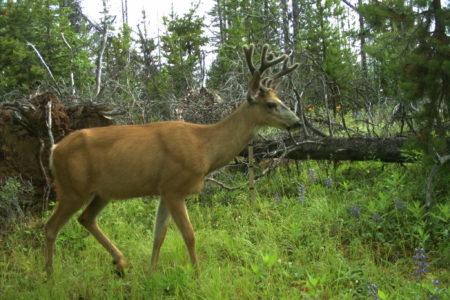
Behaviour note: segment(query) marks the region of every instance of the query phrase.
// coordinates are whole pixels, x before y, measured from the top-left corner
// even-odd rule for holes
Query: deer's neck
[[[255,108],[246,101],[240,105],[238,109],[225,119],[213,125],[209,126],[210,134],[208,134],[209,140],[207,141],[208,149],[208,155],[210,158],[210,172],[215,170],[225,165],[244,149],[247,144],[251,141],[256,134],[259,128],[255,119],[255,113],[251,111]]]

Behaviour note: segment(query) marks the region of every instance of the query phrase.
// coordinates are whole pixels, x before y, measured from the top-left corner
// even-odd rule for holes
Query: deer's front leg
[[[194,267],[197,271],[197,261],[195,249],[195,241],[194,232],[188,214],[185,203],[184,197],[178,197],[174,195],[172,196],[165,196],[164,199],[172,217],[181,233],[189,253],[191,262]]]

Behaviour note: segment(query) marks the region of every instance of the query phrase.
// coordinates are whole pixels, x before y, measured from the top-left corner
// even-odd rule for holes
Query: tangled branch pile
[[[33,204],[38,209],[46,206],[49,199],[50,191],[49,187],[50,181],[48,158],[53,138],[56,143],[73,130],[90,127],[114,125],[111,115],[113,111],[110,106],[87,103],[67,107],[60,103],[53,93],[48,92],[35,96],[28,102],[5,103],[0,106],[0,185],[4,184],[9,177],[20,177],[20,181],[31,185]],[[47,121],[51,115],[51,124]]]

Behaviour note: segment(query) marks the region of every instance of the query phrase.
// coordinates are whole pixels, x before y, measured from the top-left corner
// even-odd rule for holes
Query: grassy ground
[[[448,201],[441,201],[428,210],[423,207],[424,173],[418,166],[403,167],[378,163],[344,163],[335,168],[330,165],[313,162],[303,162],[298,166],[276,171],[258,181],[256,202],[250,203],[244,190],[229,192],[214,186],[208,186],[202,194],[188,200],[188,207],[196,234],[200,273],[197,278],[190,266],[186,249],[176,227],[172,224],[162,248],[158,271],[150,273],[152,230],[157,201],[150,199],[115,202],[104,211],[99,220],[101,227],[123,252],[129,264],[124,280],[114,276],[110,256],[74,219],[62,230],[57,242],[54,280],[46,280],[43,270],[43,219],[37,219],[17,225],[0,239],[0,299],[265,299],[424,299],[431,297],[442,299],[449,297],[449,261],[448,226],[450,209]],[[234,184],[244,184],[243,176],[238,173],[230,175]]]

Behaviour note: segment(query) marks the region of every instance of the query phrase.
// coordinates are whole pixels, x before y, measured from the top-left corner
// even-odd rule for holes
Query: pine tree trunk
[[[290,48],[290,43],[289,22],[289,13],[287,4],[287,0],[282,0],[281,3],[282,15],[283,35],[284,44],[285,52],[288,52]]]
[[[365,78],[366,77],[367,77],[368,72],[367,65],[367,58],[365,48],[366,41],[365,36],[365,25],[363,16],[359,13],[359,27],[360,47],[361,67]],[[362,4],[362,0],[358,0],[358,7],[361,7],[363,3]]]
[[[293,23],[292,25],[293,29],[293,37],[292,41],[294,45],[297,45],[297,41],[299,32],[299,24],[300,26],[299,20],[300,8],[299,1],[297,0],[292,0],[292,11],[293,17],[292,15]]]

